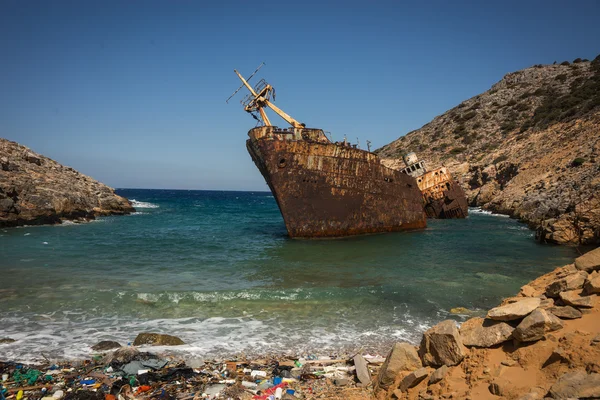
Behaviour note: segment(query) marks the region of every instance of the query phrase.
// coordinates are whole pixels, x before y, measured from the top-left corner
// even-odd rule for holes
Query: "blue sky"
[[[246,133],[256,122],[238,105],[244,91],[226,105],[225,100],[240,84],[232,69],[237,68],[247,77],[263,60],[266,64],[255,78],[264,78],[277,89],[277,105],[308,126],[331,131],[335,141],[344,137],[380,147],[431,120],[463,100],[485,91],[507,73],[539,63],[596,57],[600,51],[600,2],[596,1],[455,1],[404,2],[400,1],[225,1],[220,3],[196,1],[42,1],[0,0],[0,136],[13,140],[114,187],[251,190],[269,190],[245,149]],[[285,122],[272,115],[272,122],[285,127]]]

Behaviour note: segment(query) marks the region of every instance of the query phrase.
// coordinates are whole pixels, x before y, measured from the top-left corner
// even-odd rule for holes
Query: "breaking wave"
[[[152,209],[161,207],[159,205],[148,202],[144,202],[135,200],[136,199],[131,199],[132,206],[137,209],[138,208],[145,208]]]
[[[469,213],[473,213],[483,215],[488,215],[492,216],[509,218],[510,217],[509,215],[494,213],[490,211],[481,209],[482,208],[477,207],[475,208],[469,208]]]

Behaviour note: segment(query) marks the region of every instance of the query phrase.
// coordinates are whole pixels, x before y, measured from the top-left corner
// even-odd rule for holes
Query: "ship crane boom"
[[[299,122],[286,113],[270,101],[274,91],[273,87],[269,84],[262,80],[253,88],[243,76],[238,71],[234,69],[235,72],[243,84],[250,92],[250,96],[243,102],[245,110],[250,113],[258,111],[260,114],[265,126],[272,126],[272,125],[265,111],[265,107],[268,107],[287,122],[294,128],[303,128],[306,126]]]

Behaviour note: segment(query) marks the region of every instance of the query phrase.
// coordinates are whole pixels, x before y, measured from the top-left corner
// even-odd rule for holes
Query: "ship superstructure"
[[[423,201],[425,212],[429,218],[465,218],[468,214],[468,205],[465,193],[462,188],[453,178],[445,166],[443,167],[428,171],[424,162],[419,160],[414,151],[403,155],[403,160],[405,164],[405,168],[401,169],[402,173],[409,175],[415,178],[423,196]]]

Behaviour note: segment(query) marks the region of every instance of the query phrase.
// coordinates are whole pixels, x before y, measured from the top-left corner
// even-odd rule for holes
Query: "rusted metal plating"
[[[426,218],[423,208],[421,193],[414,178],[382,165],[375,154],[343,144],[331,143],[321,129],[294,128],[282,129],[271,126],[253,128],[248,134],[247,147],[252,158],[267,182],[278,204],[290,237],[306,238],[323,237],[336,237],[360,234],[426,228]]]
[[[428,217],[433,218],[465,218],[468,214],[468,205],[465,193],[458,183],[454,181],[451,175],[445,167],[442,167],[425,173],[416,178],[423,197],[425,211]]]

